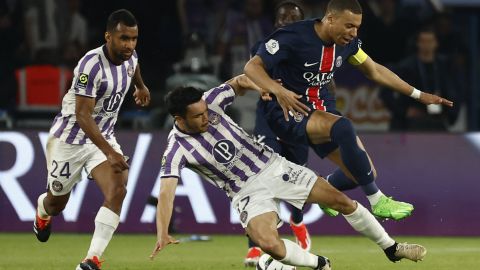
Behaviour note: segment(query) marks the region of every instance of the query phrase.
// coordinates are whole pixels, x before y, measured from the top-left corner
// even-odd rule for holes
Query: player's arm
[[[244,73],[259,87],[266,90],[271,93],[275,95],[277,99],[279,104],[283,108],[285,118],[288,122],[288,112],[299,112],[303,114],[308,115],[309,108],[298,99],[302,97],[301,96],[285,88],[278,82],[270,78],[266,71],[262,58],[257,55],[248,61],[244,69]]]
[[[385,86],[398,92],[416,99],[425,104],[442,104],[448,106],[453,106],[453,102],[444,98],[418,90],[403,80],[387,68],[379,64],[374,61],[360,49],[359,50],[356,55],[350,57],[349,62],[359,69],[367,78],[383,86]]]
[[[85,133],[88,137],[106,156],[108,161],[113,168],[115,172],[120,172],[127,169],[129,167],[124,158],[120,153],[116,152],[103,136],[100,131],[100,130],[92,117],[93,112],[95,103],[95,98],[81,95],[76,95],[76,99],[75,110],[76,119],[80,127]]]
[[[268,94],[268,92],[262,89],[250,80],[245,74],[241,74],[231,79],[226,82],[225,83],[230,85],[234,90],[236,95],[238,96],[242,96],[249,90],[254,90],[258,92],[263,96],[267,94]]]
[[[168,227],[171,219],[173,208],[173,204],[175,196],[175,191],[177,186],[178,180],[176,177],[169,177],[167,178],[162,178],[161,183],[160,192],[158,197],[158,201],[156,217],[157,233],[157,241],[154,249],[150,257],[152,259],[166,246],[172,243],[177,244],[178,240],[175,239],[168,234]]]
[[[134,75],[132,79],[133,84],[134,82],[135,90],[133,96],[134,96],[136,104],[142,106],[148,106],[150,102],[150,93],[149,89],[145,85],[141,76],[140,68],[140,64],[138,63],[136,67]]]

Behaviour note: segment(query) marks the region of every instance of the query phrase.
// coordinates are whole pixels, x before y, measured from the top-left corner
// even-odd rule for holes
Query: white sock
[[[278,261],[288,265],[297,266],[302,266],[314,268],[317,267],[318,261],[318,257],[315,255],[303,249],[295,243],[287,239],[282,239],[285,245],[286,249],[286,256],[282,259]]]
[[[380,190],[375,193],[376,194],[368,195],[366,196],[369,201],[371,206],[373,206],[378,203],[379,199],[380,201],[380,198],[384,195]]]
[[[348,215],[344,215],[349,224],[357,231],[368,237],[368,238],[372,240],[384,250],[385,249],[393,245],[395,242],[386,232],[384,229],[371,213],[364,207],[359,203],[357,201],[357,209],[352,213]]]
[[[103,253],[110,241],[115,231],[118,226],[120,218],[116,213],[107,208],[102,206],[98,212],[95,219],[95,230],[92,239],[90,247],[87,254],[87,258],[91,258],[94,256],[101,257]]]
[[[46,197],[47,197],[47,193],[43,193],[38,197],[37,204],[37,212],[40,218],[43,219],[47,219],[49,218],[49,214],[46,211],[44,206],[44,202],[43,202]]]

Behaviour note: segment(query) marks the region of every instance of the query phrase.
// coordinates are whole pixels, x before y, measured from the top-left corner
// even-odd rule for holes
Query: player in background
[[[254,129],[254,133],[259,143],[264,143],[288,160],[299,165],[306,165],[308,158],[309,145],[294,145],[278,139],[274,133],[269,127],[263,111],[260,98],[257,104],[255,125]],[[280,28],[297,21],[304,19],[304,12],[299,2],[288,0],[279,2],[275,8],[275,28]],[[303,211],[288,204],[288,206],[291,213],[290,220],[290,226],[296,238],[296,242],[305,250],[310,250],[311,246],[311,239],[307,228],[303,221]],[[249,248],[244,261],[245,266],[256,266],[261,255],[261,249],[248,237],[248,244]],[[259,46],[263,44],[263,41],[259,41],[251,50],[251,56],[255,55]]]
[[[256,55],[245,65],[245,74],[263,89],[269,89],[274,95],[274,102],[263,102],[263,108],[269,125],[279,138],[300,144],[309,144],[322,159],[326,157],[338,165],[338,169],[328,177],[328,181],[339,190],[347,190],[360,186],[366,195],[371,205],[373,214],[378,217],[399,220],[410,215],[414,208],[412,204],[396,201],[384,195],[375,183],[376,171],[362,143],[356,134],[352,124],[347,118],[336,115],[335,97],[328,90],[326,86],[333,78],[335,71],[346,61],[358,68],[367,77],[377,83],[388,87],[416,99],[425,104],[441,104],[453,107],[452,102],[441,97],[423,92],[414,88],[383,66],[374,62],[361,48],[361,41],[356,37],[362,18],[362,9],[357,0],[331,0],[327,6],[326,14],[322,20],[316,19],[297,22],[282,28],[273,33],[259,49]],[[327,208],[326,212],[332,215],[339,214]],[[289,122],[289,113],[294,117]],[[280,78],[283,84],[277,83]]]
[[[330,261],[325,257],[312,254],[290,240],[280,238],[277,227],[281,221],[278,216],[280,201],[285,201],[300,209],[307,203],[318,203],[341,212],[351,226],[381,247],[392,262],[405,258],[415,261],[422,260],[426,253],[426,249],[420,245],[395,242],[370,212],[359,203],[351,200],[309,169],[288,161],[263,144],[259,144],[225,114],[225,109],[232,104],[236,95],[243,95],[245,91],[251,89],[262,91],[244,75],[240,75],[219,86],[205,92],[192,87],[180,87],[168,93],[165,100],[168,111],[175,119],[174,125],[168,136],[168,143],[162,159],[160,192],[158,196],[157,217],[157,241],[151,256],[152,260],[167,244],[178,243],[176,239],[169,235],[168,228],[172,213],[176,189],[181,170],[186,167],[200,174],[204,180],[225,191],[232,203],[232,207],[238,211],[241,223],[252,240],[260,246],[262,250],[281,262],[288,265],[309,267],[313,269],[330,270]]]
[[[132,82],[135,86],[134,97],[137,105],[146,106],[150,103],[150,94],[142,79],[135,49],[138,37],[138,26],[134,15],[125,9],[114,11],[108,18],[105,35],[105,44],[86,53],[75,68],[72,85],[62,102],[62,109],[53,122],[48,138],[46,155],[48,174],[47,192],[39,195],[36,215],[33,228],[39,241],[46,242],[50,237],[53,216],[59,215],[66,206],[72,189],[81,179],[81,173],[84,168],[100,189],[104,196],[104,201],[95,218],[95,230],[86,257],[75,269],[80,270],[96,270],[101,268],[101,257],[119,223],[122,203],[125,196],[129,164],[114,136],[114,126],[117,120],[119,110]]]

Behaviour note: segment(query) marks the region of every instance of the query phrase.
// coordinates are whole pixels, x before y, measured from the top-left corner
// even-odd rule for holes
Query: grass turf
[[[427,247],[428,253],[424,261],[418,263],[403,261],[394,264],[388,261],[381,250],[367,239],[359,236],[351,237],[340,236],[328,237],[313,237],[313,245],[312,252],[324,255],[331,259],[333,270],[343,269],[360,270],[393,269],[398,270],[413,269],[432,270],[463,269],[467,270],[480,269],[478,264],[480,260],[480,238],[407,237],[397,237],[397,241],[416,242]],[[169,246],[164,250],[152,262],[148,259],[156,240],[154,235],[116,235],[104,255],[105,262],[101,269],[129,270],[138,269],[146,270],[153,269],[171,270],[193,269],[197,270],[226,269],[246,269],[243,265],[243,258],[247,250],[246,238],[242,236],[213,235],[211,241],[199,242],[186,242],[173,246]],[[91,236],[87,234],[53,234],[47,243],[38,243],[33,234],[15,233],[0,233],[0,270],[36,269],[40,270],[61,269],[75,269],[76,265],[85,255],[89,245]],[[176,238],[182,238],[181,234]]]

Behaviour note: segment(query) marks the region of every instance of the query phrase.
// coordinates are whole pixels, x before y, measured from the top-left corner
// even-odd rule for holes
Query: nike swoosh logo
[[[305,62],[304,66],[307,67],[313,66],[319,63],[320,62],[311,63]]]

